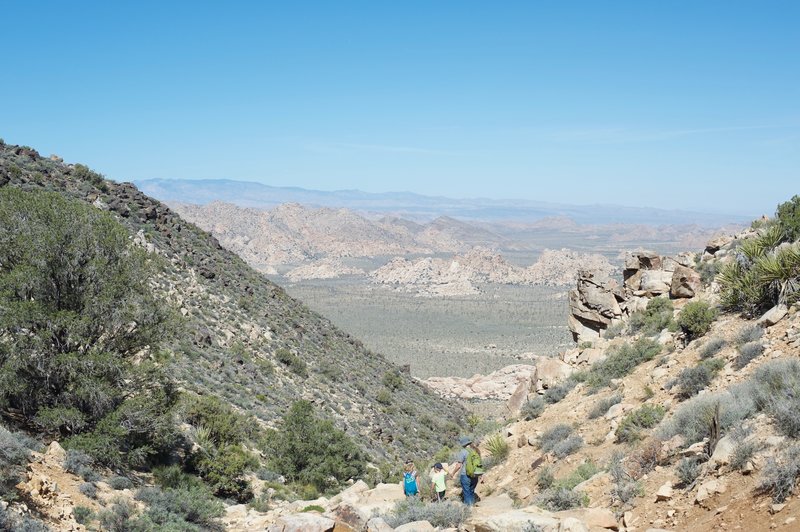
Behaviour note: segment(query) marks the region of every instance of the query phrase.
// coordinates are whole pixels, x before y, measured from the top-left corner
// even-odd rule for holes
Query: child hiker
[[[419,491],[418,483],[417,479],[418,475],[413,461],[409,459],[406,462],[404,467],[403,484],[404,494],[408,497],[418,496]]]
[[[432,490],[434,493],[434,501],[443,501],[445,497],[446,485],[446,473],[441,463],[436,463],[433,468],[433,471],[430,476],[432,483]]]

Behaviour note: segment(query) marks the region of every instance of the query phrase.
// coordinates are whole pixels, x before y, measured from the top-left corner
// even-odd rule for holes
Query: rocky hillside
[[[324,256],[333,258],[426,253],[459,251],[467,246],[448,233],[446,224],[438,223],[425,226],[413,223],[402,223],[390,217],[374,222],[347,209],[311,208],[296,204],[282,204],[270,210],[244,209],[228,203],[213,202],[203,206],[176,203],[172,204],[176,212],[186,219],[215,235],[223,245],[243,258],[255,267],[260,268],[282,264],[297,264]]]
[[[603,255],[579,253],[568,250],[545,250],[537,262],[525,269],[508,263],[499,253],[484,248],[475,248],[465,254],[456,256],[448,260],[428,257],[412,260],[398,257],[369,274],[372,282],[427,296],[454,296],[478,293],[480,285],[489,283],[500,284],[525,285],[534,284],[556,286],[569,286],[574,283],[580,269],[588,269],[604,276],[611,274],[615,269]]]
[[[392,394],[380,404],[375,399],[390,392],[383,383],[386,376],[403,374],[379,354],[366,350],[359,341],[336,329],[324,318],[312,312],[247,265],[241,258],[219,245],[217,239],[188,222],[170,208],[138,191],[132,184],[109,181],[83,167],[65,164],[58,157],[42,158],[34,149],[0,144],[0,186],[54,191],[112,213],[129,231],[132,239],[165,261],[155,289],[159,298],[179,316],[178,334],[168,344],[169,372],[184,390],[215,395],[267,426],[274,425],[296,399],[309,399],[320,413],[358,440],[375,460],[434,451],[457,433],[465,411],[408,377],[402,394]],[[295,207],[288,206],[279,211],[283,225],[290,227]],[[424,425],[417,423],[422,415],[430,420]],[[328,249],[337,249],[333,238]]]
[[[184,218],[213,234],[225,248],[235,252],[255,268],[268,273],[276,273],[276,266],[305,264],[325,258],[435,255],[445,253],[461,253],[477,247],[506,251],[545,252],[550,248],[562,249],[566,246],[573,250],[573,257],[558,251],[549,252],[560,261],[583,261],[587,255],[600,254],[613,257],[622,248],[654,248],[665,252],[697,248],[724,229],[695,225],[666,225],[656,226],[627,224],[581,225],[564,216],[552,217],[529,223],[507,221],[491,223],[458,220],[449,216],[439,216],[432,220],[420,223],[397,216],[376,217],[343,208],[318,208],[292,203],[281,204],[268,209],[247,208],[228,203],[213,201],[204,205],[170,202],[170,206]],[[537,271],[531,272],[535,282],[551,282],[553,277],[546,259]],[[565,275],[556,282],[570,284],[575,269],[566,263]]]
[[[284,531],[297,527],[327,531],[345,525],[356,530],[445,530],[448,525],[464,531],[541,531],[796,530],[800,512],[796,486],[800,476],[800,431],[798,421],[800,385],[800,244],[790,230],[767,221],[765,226],[710,242],[701,254],[666,257],[644,251],[630,256],[622,279],[584,274],[576,284],[574,313],[585,325],[579,346],[553,358],[536,357],[531,363],[514,365],[485,376],[428,379],[441,394],[471,401],[506,401],[506,421],[495,425],[473,416],[471,424],[481,440],[480,448],[488,469],[477,489],[482,500],[469,513],[455,503],[407,505],[398,484],[355,485],[337,496],[275,507],[265,514],[239,507],[230,509],[230,526],[238,530],[270,524]],[[308,503],[318,505],[322,515],[304,516],[297,511]],[[732,289],[747,276],[751,300]],[[754,290],[763,283],[777,282],[784,287],[778,292]],[[458,483],[448,480],[448,500],[458,500]],[[800,196],[794,201],[796,231],[800,230]],[[417,463],[426,480],[431,463],[440,457]]]

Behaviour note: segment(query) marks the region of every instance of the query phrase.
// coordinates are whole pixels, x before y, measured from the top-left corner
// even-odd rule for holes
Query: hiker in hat
[[[471,437],[463,437],[458,440],[462,448],[459,454],[455,468],[451,476],[455,477],[455,473],[459,473],[460,482],[462,487],[462,495],[463,501],[466,505],[470,506],[474,505],[476,497],[475,490],[483,472],[480,454]]]
[[[446,485],[446,475],[442,463],[436,463],[430,476],[432,485],[432,490],[435,494],[434,501],[443,501],[445,497]]]

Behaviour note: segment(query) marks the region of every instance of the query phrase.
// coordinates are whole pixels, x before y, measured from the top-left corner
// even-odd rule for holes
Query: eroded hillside
[[[336,329],[324,318],[312,312],[247,265],[243,260],[220,246],[216,239],[184,220],[166,206],[142,194],[132,184],[111,182],[85,168],[64,164],[57,158],[44,158],[31,148],[0,144],[0,186],[56,191],[112,213],[142,246],[165,259],[154,290],[180,317],[179,332],[169,344],[170,372],[183,388],[203,394],[214,394],[267,425],[273,425],[295,400],[307,399],[378,458],[437,450],[445,439],[456,434],[464,412],[459,406],[440,398],[410,378],[403,378],[403,394],[392,394],[383,383],[387,375],[403,374],[379,354],[366,350],[359,341]],[[390,399],[381,404],[375,398],[389,393]],[[420,416],[430,421],[419,425]]]

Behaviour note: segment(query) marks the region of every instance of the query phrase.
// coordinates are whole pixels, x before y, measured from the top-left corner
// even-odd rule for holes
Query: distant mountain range
[[[749,223],[750,219],[745,216],[613,205],[570,205],[528,200],[475,198],[461,199],[422,195],[406,192],[370,193],[354,190],[325,191],[309,190],[297,187],[276,187],[254,182],[230,180],[194,180],[148,179],[133,182],[141,191],[162,201],[188,203],[203,205],[215,201],[223,201],[243,207],[266,209],[285,203],[299,203],[307,206],[345,208],[376,215],[391,215],[425,223],[442,215],[468,220],[493,222],[510,221],[529,223],[552,217],[568,218],[580,224],[644,224],[648,225],[691,224],[707,227],[717,227],[728,224]]]

